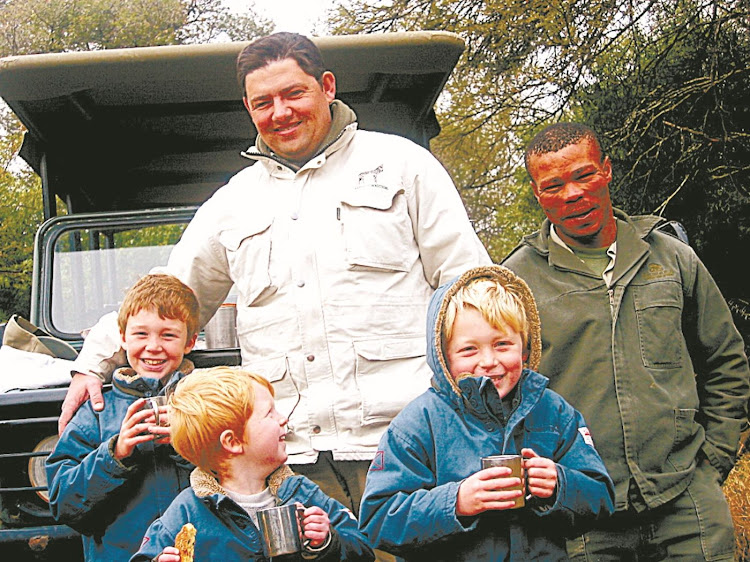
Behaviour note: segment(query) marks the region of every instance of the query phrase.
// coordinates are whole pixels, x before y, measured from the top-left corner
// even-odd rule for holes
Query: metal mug
[[[235,348],[239,346],[236,325],[236,320],[237,314],[236,303],[230,302],[225,302],[219,307],[214,315],[204,327],[204,332],[207,349],[216,349]]]
[[[168,405],[167,397],[163,395],[155,396],[146,398],[147,406],[153,410],[154,414],[154,425],[164,427],[169,426],[169,420],[167,415],[161,410]]]
[[[510,477],[517,477],[521,479],[521,485],[503,489],[507,490],[522,490],[523,494],[519,497],[515,499],[515,504],[512,509],[520,508],[525,506],[526,492],[526,479],[521,456],[512,454],[510,455],[495,455],[481,458],[481,465],[483,469],[494,467],[509,467],[512,471]]]
[[[272,557],[301,552],[305,544],[302,537],[303,529],[303,518],[304,508],[295,504],[290,504],[261,510],[257,512],[265,556]]]

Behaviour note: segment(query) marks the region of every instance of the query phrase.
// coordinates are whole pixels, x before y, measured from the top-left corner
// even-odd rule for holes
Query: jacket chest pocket
[[[644,367],[658,369],[679,367],[682,362],[683,349],[682,326],[682,312],[683,302],[680,287],[675,281],[665,281],[635,287],[633,292],[636,318],[641,356]]]
[[[414,236],[403,189],[391,189],[376,185],[355,189],[345,194],[341,201],[341,220],[346,259],[350,269],[373,269],[409,272],[411,268],[413,257]]]
[[[420,334],[369,340],[354,341],[356,379],[361,399],[362,424],[389,422],[412,400],[428,388],[431,374],[426,367],[424,337]]]
[[[271,286],[270,271],[272,224],[272,219],[268,218],[264,220],[250,220],[242,226],[220,231],[219,240],[225,250],[229,267],[230,275],[239,292],[239,304],[243,306],[251,306]]]

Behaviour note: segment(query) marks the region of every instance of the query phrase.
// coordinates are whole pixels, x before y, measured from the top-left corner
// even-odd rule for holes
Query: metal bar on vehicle
[[[8,459],[13,458],[27,458],[36,457],[49,456],[50,452],[48,451],[28,451],[30,452],[10,453],[4,453],[0,454],[0,460]]]
[[[0,528],[0,544],[12,541],[27,541],[38,536],[47,536],[52,539],[65,538],[72,538],[80,536],[77,532],[65,525],[53,525],[48,526],[36,526],[23,529],[16,529]]]
[[[40,491],[47,491],[49,487],[45,486],[35,487],[27,486],[29,487],[16,487],[12,488],[8,487],[0,487],[0,493],[20,492],[35,491],[33,492]]]
[[[30,425],[45,423],[57,423],[59,416],[50,416],[48,417],[44,417],[24,419],[20,419],[0,420],[0,428],[8,426],[9,427],[13,426]]]

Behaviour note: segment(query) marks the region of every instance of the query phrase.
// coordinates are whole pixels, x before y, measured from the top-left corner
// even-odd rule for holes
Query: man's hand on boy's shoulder
[[[104,407],[104,401],[102,393],[102,389],[103,383],[98,377],[76,372],[73,376],[65,398],[62,405],[61,412],[58,422],[58,433],[60,436],[66,426],[75,414],[78,409],[86,400],[90,398],[94,410],[101,411]]]

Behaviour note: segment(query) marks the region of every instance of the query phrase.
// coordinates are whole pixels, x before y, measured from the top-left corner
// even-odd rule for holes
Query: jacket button
[[[308,355],[307,354],[306,358],[308,362],[313,362],[315,360],[315,356],[312,354]]]
[[[321,432],[321,427],[317,425],[316,425],[311,428],[312,433],[317,435],[318,434]]]
[[[303,280],[298,280],[296,283],[296,285],[300,288],[304,287],[305,285],[305,281]]]
[[[292,220],[297,220],[298,218],[298,214],[296,212],[292,212],[290,216]]]

